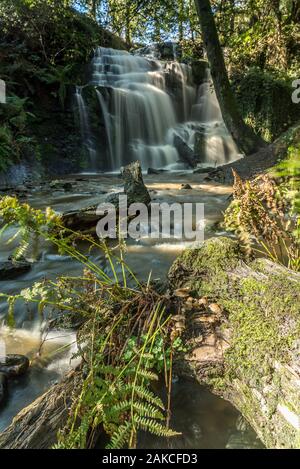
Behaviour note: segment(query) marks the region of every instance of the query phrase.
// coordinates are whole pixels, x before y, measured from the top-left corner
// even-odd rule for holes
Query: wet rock
[[[182,53],[181,47],[178,43],[170,41],[164,42],[157,42],[133,51],[135,55],[150,56],[148,57],[155,58],[161,60],[174,61],[176,57],[177,59],[181,57]]]
[[[252,434],[247,432],[238,432],[231,435],[226,445],[226,449],[259,449],[263,446],[258,439],[256,440],[254,439]]]
[[[72,183],[68,181],[54,180],[55,181],[51,181],[49,185],[51,189],[58,190],[65,190],[63,191],[68,192],[72,191],[73,187]]]
[[[71,229],[75,231],[86,232],[92,232],[96,235],[96,226],[100,218],[100,217],[97,213],[97,206],[93,206],[87,207],[78,211],[77,210],[65,212],[62,217],[62,221],[65,227]]]
[[[200,174],[209,173],[213,171],[215,171],[215,167],[199,167],[201,168],[197,168],[192,172],[195,174]]]
[[[62,186],[65,192],[69,192],[72,191],[73,187],[71,183],[69,182],[67,182],[62,185],[64,186]]]
[[[196,133],[195,131],[194,151],[195,156],[198,162],[201,163],[205,162],[206,148],[206,136],[204,131],[197,131]]]
[[[135,203],[142,203],[148,206],[151,201],[151,198],[143,180],[141,166],[139,161],[136,161],[122,168],[121,169],[121,174],[124,181],[124,192],[128,198],[128,205]]]
[[[15,188],[15,191],[20,192],[26,192],[28,190],[27,186],[26,186],[23,184],[19,185]]]
[[[191,190],[192,188],[193,187],[189,184],[182,184],[181,186],[181,190]]]
[[[60,189],[61,187],[61,182],[57,180],[53,180],[55,181],[51,181],[49,184],[49,187],[52,189]]]
[[[23,274],[27,273],[30,269],[31,268],[31,264],[25,260],[19,261],[11,260],[9,260],[5,262],[0,262],[0,281],[3,280],[12,280]]]
[[[149,167],[147,171],[147,174],[150,175],[154,174],[155,175],[160,174],[164,172],[166,172],[166,170],[164,169],[156,169]]]
[[[22,375],[25,374],[29,367],[29,360],[25,355],[8,354],[0,362],[0,373],[4,373],[5,374],[9,377],[17,377]]]
[[[105,203],[110,203],[114,205],[118,208],[119,204],[119,196],[123,194],[127,194],[127,202],[128,206],[133,203],[142,203],[148,206],[151,201],[150,195],[143,181],[141,167],[139,161],[137,161],[122,168],[121,171],[122,177],[124,181],[124,192],[121,191],[109,194],[105,199]],[[98,222],[101,218],[97,210],[98,205],[93,205],[77,211],[76,210],[67,212],[63,214],[62,219],[64,226],[73,230],[88,233],[96,236],[96,227]]]
[[[8,382],[7,377],[5,373],[0,372],[0,406],[4,401],[7,395],[7,388]]]
[[[174,145],[179,155],[180,159],[190,167],[195,168],[197,163],[195,159],[193,150],[192,150],[180,136],[176,135],[175,134],[174,141]]]

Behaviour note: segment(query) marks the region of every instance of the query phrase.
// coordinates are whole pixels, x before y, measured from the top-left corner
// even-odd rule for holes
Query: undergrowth
[[[108,247],[105,241],[96,241],[91,237],[67,229],[62,225],[61,218],[50,208],[44,212],[34,209],[27,204],[21,204],[15,197],[3,197],[0,201],[0,216],[4,221],[2,233],[10,226],[18,227],[11,241],[20,238],[19,244],[14,253],[16,259],[25,256],[33,238],[37,241],[41,237],[55,245],[61,254],[66,253],[83,265],[83,273],[80,277],[62,276],[53,281],[45,279],[13,296],[0,293],[0,298],[9,304],[8,322],[12,325],[14,304],[17,299],[37,304],[39,312],[45,319],[50,313],[63,318],[63,325],[69,322],[81,323],[77,333],[78,355],[81,361],[82,386],[76,392],[65,427],[59,432],[56,448],[86,448],[97,447],[104,436],[108,440],[107,447],[111,448],[136,447],[139,431],[143,430],[162,437],[170,437],[178,434],[169,428],[171,383],[173,355],[182,345],[173,329],[168,298],[157,293],[149,281],[142,285],[124,261],[124,245],[120,241],[117,252]],[[165,377],[168,399],[168,410],[153,389],[153,384],[161,374]],[[94,250],[101,251],[108,261],[109,270],[102,269],[90,258]],[[78,240],[89,244],[89,253],[83,253],[78,247]]]
[[[235,232],[248,253],[255,250],[267,255],[274,261],[282,264],[296,271],[300,271],[300,165],[299,160],[300,146],[290,147],[288,157],[282,161],[268,173],[259,176],[251,181],[243,181],[235,171],[234,174],[234,200],[225,212],[224,223],[227,230]]]

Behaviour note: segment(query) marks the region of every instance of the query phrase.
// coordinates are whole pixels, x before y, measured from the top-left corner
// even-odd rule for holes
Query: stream
[[[43,333],[43,325],[35,308],[17,303],[15,315],[16,329],[12,330],[3,324],[0,328],[0,343],[5,343],[7,353],[19,353],[27,355],[32,361],[32,366],[26,375],[10,383],[9,397],[0,411],[0,431],[4,430],[19,411],[48,389],[53,384],[60,380],[63,374],[75,364],[72,357],[76,349],[74,332],[66,331],[53,332],[45,337]],[[183,433],[182,437],[175,439],[172,443],[153,439],[147,435],[142,437],[140,444],[146,447],[162,447],[197,448],[256,447],[260,444],[252,431],[240,424],[239,413],[227,402],[204,389],[196,383],[175,378],[173,385],[173,427]],[[157,175],[143,176],[153,200],[160,202],[191,202],[196,201],[205,203],[205,239],[223,233],[217,226],[228,203],[231,187],[204,182],[204,175],[193,174],[189,172],[168,172]],[[72,191],[54,190],[47,184],[39,185],[27,195],[26,199],[36,208],[52,207],[59,212],[85,207],[97,202],[122,186],[122,180],[115,174],[108,175],[77,175],[65,178],[64,182],[69,182],[72,186]],[[153,279],[164,281],[168,270],[174,260],[190,242],[171,239],[153,240],[146,237],[138,241],[128,240],[127,262],[140,279],[147,280],[150,270],[153,274]],[[44,278],[54,278],[58,275],[67,274],[77,275],[81,273],[83,267],[67,256],[59,256],[50,244],[40,243],[38,261],[34,262],[30,271],[13,281],[0,281],[1,292],[16,293]],[[12,231],[5,233],[0,246],[0,261],[6,260],[11,253],[13,246],[4,242],[12,235]],[[92,258],[109,272],[103,256],[97,254]],[[7,305],[0,304],[0,321],[3,321],[7,311]],[[182,189],[180,185],[190,183],[192,189]],[[41,339],[46,339],[41,348]]]

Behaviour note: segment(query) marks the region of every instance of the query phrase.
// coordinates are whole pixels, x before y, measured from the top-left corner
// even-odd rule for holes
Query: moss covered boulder
[[[214,391],[220,393],[237,407],[253,427],[266,446],[270,448],[300,448],[300,368],[299,364],[300,344],[300,274],[265,259],[246,259],[238,243],[231,239],[219,237],[206,241],[202,247],[184,251],[171,267],[169,274],[170,289],[190,288],[192,297],[197,301],[203,298],[218,305],[222,314],[214,319],[202,321],[197,333],[202,339],[197,341],[193,332],[193,348],[186,357],[187,368],[201,383],[210,385]],[[184,310],[188,325],[197,314],[185,306]],[[186,339],[191,343],[189,326],[186,332]],[[200,310],[200,320],[203,315]]]

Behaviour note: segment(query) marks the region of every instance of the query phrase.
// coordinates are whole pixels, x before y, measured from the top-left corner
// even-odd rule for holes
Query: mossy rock
[[[234,404],[254,428],[267,447],[286,448],[300,448],[300,374],[298,365],[300,353],[300,274],[265,259],[247,259],[236,240],[220,237],[207,240],[202,247],[184,251],[174,263],[169,271],[169,280],[171,289],[190,287],[194,297],[208,296],[210,300],[218,303],[223,310],[223,314],[218,333],[222,335],[222,330],[230,331],[229,347],[224,354],[224,372],[221,376],[208,377],[207,384]],[[193,365],[197,376],[197,365]]]
[[[206,295],[211,295],[220,297],[222,294],[226,295],[227,287],[228,286],[226,270],[235,268],[244,256],[239,244],[237,242],[225,237],[208,239],[202,246],[186,250],[176,259],[171,268],[168,276],[171,286],[178,288],[185,286],[190,286],[197,294]]]

